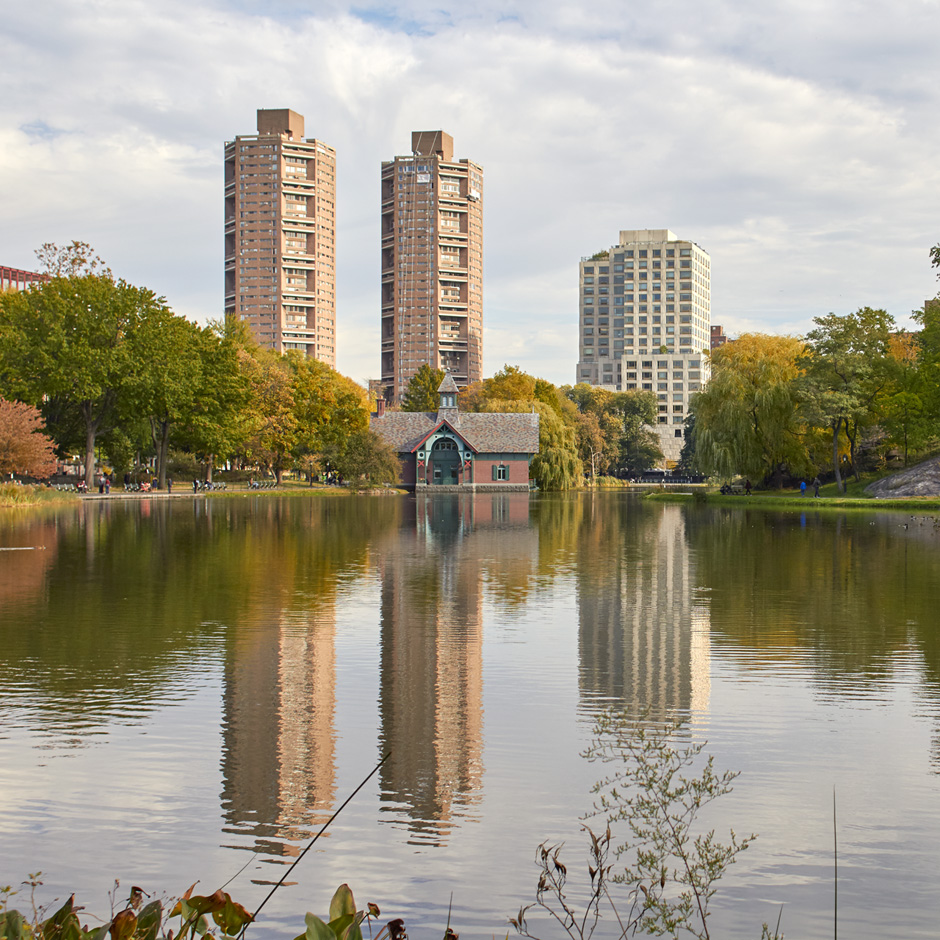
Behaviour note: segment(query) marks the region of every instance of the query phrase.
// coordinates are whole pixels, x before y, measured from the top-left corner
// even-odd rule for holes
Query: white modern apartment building
[[[655,392],[658,402],[658,423],[656,428],[667,464],[677,460],[682,446],[689,399],[709,377],[706,350],[710,349],[710,256],[695,243],[680,239],[668,229],[620,231],[619,244],[581,260],[579,284],[579,354],[576,381],[620,391],[635,389]]]

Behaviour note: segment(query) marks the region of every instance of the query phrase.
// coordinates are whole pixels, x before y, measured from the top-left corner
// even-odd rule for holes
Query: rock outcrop
[[[875,482],[866,487],[866,492],[878,498],[940,497],[940,458],[934,456],[928,460],[905,470]]]

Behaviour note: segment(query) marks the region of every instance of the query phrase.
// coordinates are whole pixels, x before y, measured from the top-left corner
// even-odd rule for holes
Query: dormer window
[[[445,393],[441,395],[441,408],[456,408],[456,396],[453,394]]]

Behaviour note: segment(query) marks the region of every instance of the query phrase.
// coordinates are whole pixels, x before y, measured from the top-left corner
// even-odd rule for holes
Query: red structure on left
[[[49,280],[49,276],[44,274],[24,270],[0,265],[0,290],[24,290],[36,283],[41,283]]]

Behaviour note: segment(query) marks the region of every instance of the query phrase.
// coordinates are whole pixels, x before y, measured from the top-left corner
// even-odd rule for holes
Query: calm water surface
[[[573,882],[584,858],[580,822],[602,769],[581,757],[598,711],[613,703],[655,717],[672,717],[724,767],[742,771],[733,793],[712,806],[708,823],[760,837],[720,885],[711,935],[753,938],[782,911],[788,937],[832,937],[832,805],[837,794],[839,839],[839,926],[845,937],[935,937],[940,931],[940,523],[932,516],[763,511],[649,505],[618,493],[540,498],[505,494],[469,497],[288,499],[271,497],[96,503],[40,514],[0,517],[0,885],[43,871],[42,901],[77,891],[79,903],[104,914],[112,881],[177,895],[198,878],[207,893],[221,884],[251,909],[333,811],[387,751],[392,756],[293,873],[253,930],[255,937],[296,936],[308,909],[324,914],[334,887],[344,880],[389,916],[403,916],[414,939],[441,936],[453,895],[452,925],[466,939],[506,935],[506,918],[533,897],[537,843],[564,841]]]

